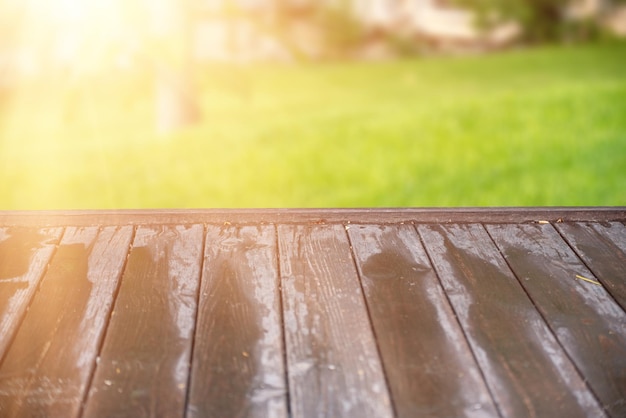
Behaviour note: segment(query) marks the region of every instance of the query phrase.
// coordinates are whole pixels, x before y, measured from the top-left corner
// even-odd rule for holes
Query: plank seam
[[[80,405],[77,417],[82,417],[85,411],[85,409],[89,396],[98,365],[98,361],[105,343],[109,326],[111,321],[111,317],[116,305],[124,274],[133,245],[136,234],[137,227],[133,227],[125,259],[119,273],[115,289],[113,293],[112,303],[106,316],[106,320],[103,328],[96,355],[91,368],[84,391],[83,398]],[[98,237],[102,230],[102,226],[98,232]],[[92,245],[95,245],[96,239]]]
[[[559,235],[565,242],[574,252],[577,257],[586,268],[593,273],[607,293],[616,304],[626,313],[626,306],[623,306],[620,302],[615,296],[611,290],[610,286],[606,285],[601,275],[590,265],[586,262],[582,254],[578,250],[574,244],[569,241],[567,237],[559,227],[553,227]],[[604,237],[600,236],[603,241]]]
[[[204,266],[206,257],[205,253],[206,249],[207,232],[208,234],[207,224],[203,224],[203,233],[201,253],[201,258],[198,282],[196,297],[196,301],[194,317],[193,329],[191,333],[191,342],[186,390],[185,393],[184,406],[182,416],[187,417],[189,405],[192,379],[193,364],[196,347],[196,333],[200,307],[200,299],[202,291],[202,285],[204,274]]]
[[[276,263],[278,279],[279,302],[280,314],[281,334],[282,352],[284,372],[286,404],[288,417],[292,417],[291,408],[291,403],[288,368],[288,360],[286,336],[285,328],[283,295],[282,280],[282,274],[280,260],[279,236],[277,224],[273,224],[275,243],[276,249],[275,253],[276,257]]]
[[[24,312],[20,318],[14,332],[10,337],[9,342],[6,346],[4,353],[0,353],[0,368],[1,368],[19,331],[27,315],[30,308],[38,293],[40,292],[41,284],[49,269],[51,263],[56,254],[62,240],[66,232],[66,228],[62,226],[62,231],[59,236],[49,257],[45,267],[42,272],[37,281],[36,289],[33,293]]]
[[[421,244],[425,251],[426,256],[442,290],[448,305],[454,314],[454,317],[463,335],[467,347],[472,356],[477,369],[481,376],[483,383],[489,394],[498,414],[501,418],[505,417],[488,381],[475,352],[470,342],[466,331],[461,322],[457,311],[451,301],[445,287],[435,266],[429,250],[423,238],[418,229],[418,225],[412,225],[415,231]]]
[[[349,224],[343,224],[344,232],[348,240],[351,259],[356,273],[362,298],[366,311],[370,329],[374,338],[376,350],[389,397],[392,411],[394,417],[398,416],[397,410],[393,396],[389,379],[382,356],[382,352],[379,343],[379,339],[376,333],[369,304],[365,294],[361,274],[357,264],[353,243],[348,232]]]
[[[484,225],[481,225],[483,229],[487,234],[503,260],[504,260],[508,268],[515,278],[536,311],[565,356],[573,367],[576,373],[595,400],[600,408],[602,410],[606,413],[605,409],[601,401],[585,377],[582,371],[578,367],[576,363],[570,355],[565,346],[563,345],[545,317],[524,285],[522,281],[505,255],[502,251],[489,231]]]

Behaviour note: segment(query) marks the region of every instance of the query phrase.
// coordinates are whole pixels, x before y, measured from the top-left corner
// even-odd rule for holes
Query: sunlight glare
[[[32,0],[21,5],[25,17],[22,25],[20,47],[32,54],[39,67],[38,72],[46,71],[47,66],[60,66],[75,71],[83,71],[88,68],[95,69],[102,66],[105,55],[113,48],[119,48],[131,32],[134,25],[130,23],[126,11],[127,7],[117,0]]]

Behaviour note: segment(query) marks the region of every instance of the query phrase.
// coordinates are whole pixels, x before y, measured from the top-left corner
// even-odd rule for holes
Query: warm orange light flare
[[[141,28],[145,27],[141,21],[141,13],[136,13],[138,2],[123,2],[119,0],[6,0],[0,3],[0,14],[5,14],[5,19],[14,18],[19,22],[13,24],[10,42],[0,43],[0,55],[8,56],[18,74],[31,73],[38,76],[49,70],[60,69],[82,72],[101,69],[107,65],[117,64],[130,49],[136,48],[140,38]]]

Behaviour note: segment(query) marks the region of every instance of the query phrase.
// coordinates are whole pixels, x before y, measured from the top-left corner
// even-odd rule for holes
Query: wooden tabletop
[[[430,417],[626,417],[626,208],[470,208],[466,209],[367,209],[0,212],[0,417],[6,417]]]

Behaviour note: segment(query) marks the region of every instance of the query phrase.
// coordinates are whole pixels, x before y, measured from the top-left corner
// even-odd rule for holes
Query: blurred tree
[[[341,56],[346,56],[361,44],[365,35],[363,25],[353,13],[352,4],[354,0],[274,0],[274,10],[275,22],[281,42],[286,45],[292,54],[298,58],[321,58]]]
[[[490,27],[505,21],[516,21],[522,26],[526,40],[532,42],[539,42],[559,39],[567,35],[567,29],[572,26],[572,20],[568,13],[568,8],[577,3],[581,3],[584,0],[452,0],[455,4],[477,11],[478,23],[481,27]],[[599,0],[601,12],[608,10],[616,3],[624,3],[624,0]],[[581,20],[580,24],[586,25],[595,24],[589,17]]]
[[[319,7],[317,12],[316,19],[317,24],[321,27],[325,34],[326,47],[336,53],[343,55],[356,48],[362,43],[366,34],[363,24],[353,14],[352,6],[348,0],[340,0],[329,4]]]
[[[151,49],[150,54],[155,66],[156,76],[156,128],[159,133],[166,134],[197,122],[200,118],[200,112],[198,102],[193,88],[192,75],[193,64],[192,59],[193,32],[195,28],[193,20],[194,13],[192,0],[177,1],[173,0],[154,0],[150,3],[151,21]]]
[[[569,0],[454,0],[456,4],[477,11],[478,24],[482,27],[490,27],[508,19],[516,21],[523,27],[525,37],[530,41],[543,41],[556,38],[559,34],[559,24],[562,19],[562,13]]]

